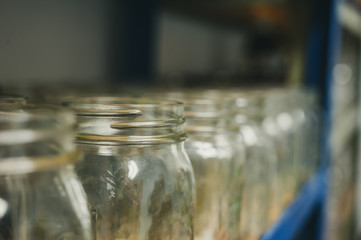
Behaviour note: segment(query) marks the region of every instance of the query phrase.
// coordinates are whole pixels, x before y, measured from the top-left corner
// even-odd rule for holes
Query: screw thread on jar
[[[182,141],[186,138],[182,125],[184,121],[183,110],[183,104],[175,101],[128,98],[110,97],[99,97],[93,98],[90,97],[86,98],[79,98],[66,101],[64,105],[69,107],[76,111],[78,119],[78,127],[76,133],[76,141],[80,143],[95,143],[109,145],[130,144],[156,144]]]

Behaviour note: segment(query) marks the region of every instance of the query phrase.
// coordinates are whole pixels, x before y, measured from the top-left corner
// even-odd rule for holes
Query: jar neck
[[[156,151],[161,150],[168,149],[172,151],[171,149],[175,148],[181,151],[185,150],[184,149],[184,141],[174,142],[166,144],[142,144],[144,145],[136,144],[124,144],[120,145],[90,144],[85,143],[81,142],[76,143],[76,148],[79,153],[84,154],[88,154],[104,156],[118,156],[120,155],[125,156],[129,156],[143,154],[147,151]]]
[[[238,125],[249,123],[251,122],[260,125],[266,116],[266,112],[263,99],[257,96],[252,95],[250,96],[245,96],[236,98],[235,100],[237,108],[236,121]]]
[[[200,135],[204,136],[218,134],[225,134],[230,133],[235,130],[235,126],[234,119],[230,116],[231,117],[221,118],[214,118],[203,119],[188,117],[186,115],[187,121],[186,119],[185,130],[188,135]]]
[[[177,120],[173,119],[148,121],[135,119],[131,117],[92,117],[78,116],[78,127],[76,131],[76,142],[79,143],[98,144],[105,145],[117,145],[140,144],[154,144],[169,143],[181,141],[184,141],[186,136],[183,130],[182,124],[185,120],[181,119]]]
[[[76,131],[76,142],[81,143],[107,145],[152,144],[170,143],[182,141],[186,138],[183,129],[183,124],[184,120],[182,103],[174,101],[110,97],[99,97],[97,98],[81,98],[68,101],[64,103],[77,112],[78,123],[78,127]]]
[[[236,125],[234,119],[234,106],[232,102],[224,100],[217,101],[216,99],[185,99],[185,115],[186,119],[185,128],[186,132],[190,135],[202,135],[202,136],[226,133],[234,131]]]

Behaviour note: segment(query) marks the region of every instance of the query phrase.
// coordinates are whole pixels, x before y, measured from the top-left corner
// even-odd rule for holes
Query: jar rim
[[[0,106],[4,105],[19,104],[25,104],[28,98],[24,96],[16,94],[8,93],[1,93],[0,96]]]
[[[25,104],[20,106],[12,106],[12,108],[4,108],[0,107],[0,149],[10,149],[2,153],[0,157],[0,175],[13,174],[22,174],[56,168],[70,164],[76,160],[74,150],[74,146],[71,140],[75,123],[75,115],[68,109],[58,106]]]
[[[185,114],[186,118],[222,118],[225,112],[225,108],[233,106],[233,99],[228,97],[222,97],[212,98],[206,94],[202,92],[198,92],[194,91],[190,92],[174,91],[172,92],[164,92],[165,95],[170,99],[183,102]]]
[[[59,106],[26,104],[19,106],[14,106],[11,108],[2,109],[0,106],[0,145],[19,144],[28,143],[55,134],[54,131],[57,130],[61,131],[73,129],[76,122],[74,113],[70,110]]]
[[[186,120],[184,127],[187,133],[191,134],[204,133],[211,134],[225,132],[232,132],[234,128],[233,115],[235,114],[234,107],[234,100],[228,97],[224,97],[219,94],[208,94],[208,92],[193,90],[184,91],[180,90],[179,91],[163,92],[165,96],[184,102],[184,113]]]
[[[165,143],[179,141],[183,141],[185,137],[182,126],[184,119],[184,115],[183,102],[165,99],[136,98],[132,97],[104,96],[98,97],[82,97],[70,99],[63,102],[63,105],[69,107],[75,111],[77,115],[79,124],[76,133],[76,141],[79,142],[97,144],[142,144]]]

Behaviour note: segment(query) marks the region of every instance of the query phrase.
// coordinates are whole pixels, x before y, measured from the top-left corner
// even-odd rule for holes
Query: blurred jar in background
[[[185,143],[185,148],[191,160],[195,172],[197,191],[197,200],[195,220],[195,239],[199,240],[226,239],[233,240],[240,239],[240,230],[239,232],[242,192],[244,180],[243,175],[244,162],[243,155],[244,153],[242,148],[235,148],[233,144],[236,137],[234,119],[234,106],[232,102],[228,101],[219,101],[219,99],[195,99],[184,97],[186,121],[185,129],[189,137]]]
[[[315,170],[316,159],[315,158],[315,151],[317,151],[318,143],[318,125],[317,120],[312,117],[312,107],[309,102],[311,99],[307,100],[306,92],[298,90],[290,90],[287,92],[282,92],[284,100],[288,102],[288,108],[285,108],[283,112],[278,116],[279,123],[281,126],[283,122],[281,118],[282,116],[285,121],[287,115],[291,117],[292,121],[291,127],[289,128],[288,132],[285,132],[290,138],[292,146],[292,153],[291,157],[294,165],[294,171],[296,179],[295,184],[296,191],[311,177]]]
[[[73,142],[73,129],[75,122],[75,117],[71,112],[65,109],[53,107],[44,107],[29,105],[19,106],[15,104],[10,108],[9,100],[4,110],[3,105],[4,99],[0,99],[0,110],[0,239],[11,240],[22,239],[53,240],[91,240],[90,220],[85,193],[74,171],[73,163],[76,158]],[[13,99],[17,103],[23,103],[23,100]]]
[[[278,90],[271,91],[268,98],[269,102],[279,106],[276,115],[276,121],[280,129],[288,141],[290,148],[289,155],[290,163],[292,163],[291,168],[294,174],[294,191],[296,192],[313,174],[316,171],[319,154],[320,129],[319,122],[319,111],[315,106],[316,99],[314,93],[298,90]]]
[[[303,91],[303,104],[302,106],[305,113],[306,119],[306,125],[305,127],[306,135],[304,140],[305,144],[305,148],[306,156],[305,160],[306,168],[306,174],[305,178],[307,179],[313,176],[318,169],[320,163],[321,149],[321,124],[320,126],[321,118],[321,113],[317,103],[318,99],[316,94],[311,91]]]
[[[222,91],[216,90],[190,90],[183,94],[169,93],[168,97],[178,97],[183,95],[186,111],[186,125],[193,129],[193,125],[204,126],[222,126],[215,119],[223,123],[223,129],[228,129],[228,141],[219,141],[227,144],[228,148],[218,143],[213,145],[218,149],[223,149],[232,154],[231,170],[225,174],[229,176],[228,184],[232,185],[227,192],[231,200],[228,200],[229,211],[220,210],[225,214],[229,214],[228,218],[230,229],[237,229],[235,236],[242,239],[259,239],[264,232],[280,215],[283,209],[282,188],[278,159],[273,144],[272,139],[265,134],[262,128],[262,122],[265,117],[262,106],[258,105],[258,99],[250,95],[246,95],[244,91],[226,90]],[[211,166],[212,161],[203,156],[199,157],[191,151],[196,152],[197,147],[189,148],[187,143],[192,147],[193,132],[187,131],[190,137],[186,142],[186,150],[190,157],[196,173],[198,202],[203,194],[205,187],[200,185],[199,180],[205,177],[197,173],[199,159],[206,159],[205,164]],[[197,108],[195,103],[190,101],[191,97],[202,97],[211,103],[212,108],[200,104],[200,99]],[[203,138],[197,141],[203,143],[208,143],[207,139]],[[203,154],[207,156],[211,152],[210,149]],[[222,172],[218,171],[212,176],[216,176]],[[221,158],[221,163],[227,163]],[[229,168],[224,164],[225,169]],[[210,223],[210,220],[204,222]],[[203,115],[203,123],[201,120]]]
[[[307,141],[306,143],[307,135],[307,118],[305,108],[306,99],[301,91],[292,90],[285,94],[285,99],[289,104],[288,109],[284,110],[292,117],[292,126],[290,129],[289,133],[291,136],[293,147],[292,146],[293,151],[291,156],[294,166],[296,177],[295,183],[296,193],[302,185],[303,185],[310,175],[309,174],[309,167],[307,161],[308,156],[307,149]]]
[[[247,94],[242,90],[208,90],[204,91],[199,91],[197,95],[213,99],[216,102],[231,101],[233,106],[231,115],[236,126],[232,131],[235,136],[232,142],[233,151],[242,152],[244,174],[233,174],[232,179],[242,179],[241,198],[240,214],[241,214],[238,228],[242,239],[259,239],[264,232],[280,215],[283,209],[282,194],[282,179],[280,176],[280,168],[274,145],[272,139],[263,131],[262,124],[265,117],[263,106],[256,94]]]
[[[241,239],[259,239],[266,229],[278,218],[282,208],[279,203],[278,199],[280,191],[280,182],[278,178],[278,165],[276,156],[272,144],[271,140],[262,130],[260,125],[263,119],[263,114],[255,99],[240,92],[235,92],[231,94],[237,107],[235,119],[238,126],[237,135],[237,144],[243,146],[245,150],[245,176],[244,191],[242,197],[241,225],[240,226],[242,237]],[[230,97],[230,92],[226,94]]]
[[[292,200],[299,189],[316,170],[319,156],[319,118],[318,111],[315,107],[315,96],[311,93],[287,89],[274,89],[263,95],[264,107],[267,114],[266,118],[263,122],[263,127],[266,133],[270,134],[276,145],[277,155],[281,163],[286,194],[284,200],[284,205],[287,206]]]
[[[265,133],[271,138],[274,145],[280,168],[280,172],[282,181],[283,194],[282,198],[283,208],[287,207],[289,203],[293,200],[296,193],[298,177],[297,169],[295,163],[294,153],[295,149],[294,145],[295,141],[294,127],[294,123],[288,107],[289,101],[286,96],[285,91],[274,90],[274,91],[263,92],[258,95],[264,110],[265,117],[262,123],[262,127]]]
[[[13,109],[27,103],[27,98],[23,96],[19,95],[11,94],[0,94],[0,107],[2,110],[9,109]]]
[[[77,172],[88,196],[94,232],[94,239],[108,240],[121,239],[193,239],[193,215],[195,200],[193,168],[184,150],[185,135],[182,125],[184,121],[183,104],[175,101],[159,101],[147,99],[142,99],[107,97],[98,98],[81,98],[68,101],[64,104],[77,111],[78,121],[78,128],[76,134],[77,150],[84,155],[82,162],[77,166]]]

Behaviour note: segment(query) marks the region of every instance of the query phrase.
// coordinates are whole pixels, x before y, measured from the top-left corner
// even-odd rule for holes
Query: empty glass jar
[[[311,177],[318,169],[320,163],[321,149],[321,115],[320,110],[317,103],[318,100],[315,93],[311,91],[306,91],[303,93],[304,99],[303,109],[306,116],[306,127],[305,125],[306,136],[304,140],[305,144],[306,154],[305,163],[307,167],[306,178]]]
[[[269,123],[273,121],[273,127],[277,128],[277,133],[273,134],[273,138],[276,143],[279,150],[279,156],[281,160],[281,164],[283,169],[283,176],[285,185],[285,191],[284,206],[288,205],[293,200],[299,189],[309,176],[307,162],[309,158],[308,154],[311,149],[307,145],[307,132],[309,129],[308,124],[308,118],[302,106],[305,100],[299,91],[295,91],[282,89],[276,89],[269,92],[265,97],[265,105],[267,110],[270,114],[267,120],[272,120],[265,123],[265,130],[271,133],[270,129],[271,125]]]
[[[91,240],[90,215],[86,206],[87,202],[84,191],[74,171],[73,163],[76,158],[73,142],[73,129],[75,122],[75,117],[71,112],[65,109],[53,107],[44,107],[25,105],[20,107],[16,103],[11,107],[9,102],[6,107],[0,104],[0,240]]]
[[[81,98],[68,101],[64,104],[77,111],[78,121],[78,128],[76,134],[77,150],[83,154],[83,159],[78,166],[77,170],[89,199],[89,207],[92,216],[93,234],[94,239],[109,240],[119,239],[136,240],[171,239],[193,239],[193,213],[195,200],[193,168],[184,150],[185,133],[182,126],[184,121],[183,110],[183,104],[175,101],[159,101],[148,99],[142,99],[107,97]]]
[[[263,133],[259,123],[262,118],[257,107],[254,102],[249,98],[239,92],[235,92],[227,95],[232,96],[237,107],[235,118],[237,125],[237,136],[236,143],[238,148],[244,148],[245,167],[244,176],[244,187],[241,202],[241,223],[240,225],[241,239],[257,239],[262,235],[269,225],[270,220],[272,195],[272,185],[274,180],[271,176],[275,177],[275,170],[277,163],[273,149],[270,145],[270,139]]]
[[[189,137],[185,144],[185,148],[190,158],[194,168],[196,180],[197,192],[197,202],[195,220],[195,239],[203,240],[222,239],[240,239],[240,233],[239,229],[240,221],[241,201],[243,182],[243,152],[241,148],[236,149],[233,144],[236,136],[234,129],[234,116],[232,115],[233,105],[228,101],[219,101],[216,99],[199,99],[185,98],[185,108],[186,122],[185,129]]]
[[[280,180],[278,177],[278,173],[279,164],[271,138],[266,135],[263,130],[261,125],[264,117],[264,113],[259,105],[258,100],[251,95],[245,94],[244,91],[230,90],[223,91],[215,90],[197,92],[198,96],[204,96],[213,100],[219,108],[213,112],[216,118],[222,120],[221,116],[228,116],[233,118],[234,123],[228,122],[227,127],[237,125],[228,129],[232,131],[231,144],[228,142],[227,146],[233,148],[229,152],[234,154],[238,161],[234,163],[241,167],[242,171],[237,170],[237,167],[231,166],[231,182],[235,183],[238,187],[230,190],[231,196],[238,194],[239,211],[232,211],[239,214],[237,222],[238,238],[234,239],[258,239],[266,230],[279,216],[282,210],[282,206],[280,198]],[[229,102],[228,113],[224,109],[228,107],[221,105],[222,101],[224,103]],[[204,111],[205,107],[200,107],[200,112]],[[190,156],[192,163],[194,159]]]
[[[237,135],[234,117],[235,106],[233,101],[229,99],[219,98],[215,95],[199,90],[184,90],[182,91],[171,92],[167,91],[156,91],[152,95],[160,94],[183,101],[185,105],[185,114],[186,118],[185,129],[188,135],[188,138],[185,143],[185,149],[192,163],[195,173],[197,193],[197,202],[195,214],[195,240],[229,239],[240,239],[240,229],[241,199],[243,191],[243,170],[244,166],[243,149],[235,144]]]

